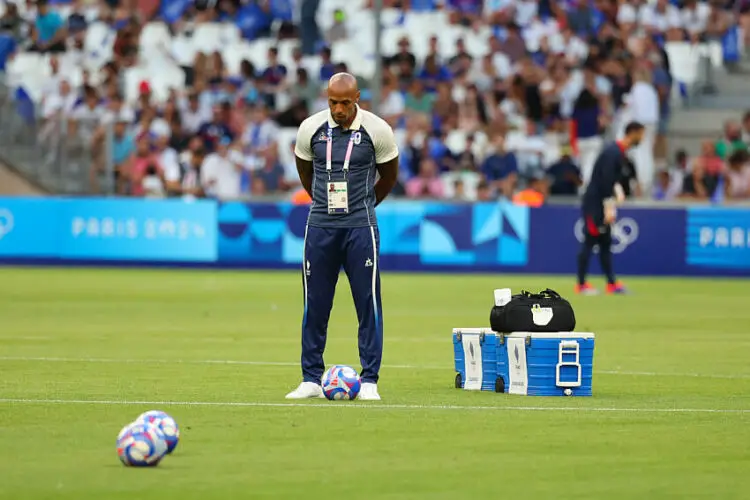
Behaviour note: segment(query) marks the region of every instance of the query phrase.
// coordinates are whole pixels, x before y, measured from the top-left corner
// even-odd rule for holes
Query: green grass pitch
[[[315,499],[319,498],[402,499],[566,498],[621,499],[749,498],[750,478],[750,282],[741,280],[631,279],[632,297],[572,297],[580,329],[597,333],[593,398],[540,398],[466,392],[453,389],[452,327],[486,327],[494,287],[552,288],[571,296],[571,278],[549,277],[384,274],[385,353],[380,388],[383,402],[302,402],[289,405],[283,396],[299,382],[301,284],[298,272],[245,272],[3,268],[0,277],[0,499]],[[148,408],[169,411],[183,428],[179,447],[155,469],[127,469],[118,462],[114,441],[120,428]],[[342,274],[329,330],[326,362],[358,365],[355,315],[346,279]]]

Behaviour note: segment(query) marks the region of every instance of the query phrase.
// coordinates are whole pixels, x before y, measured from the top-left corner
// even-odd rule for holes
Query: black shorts
[[[611,226],[604,223],[604,216],[602,212],[589,212],[583,211],[583,231],[586,245],[611,246],[612,241],[611,230]]]

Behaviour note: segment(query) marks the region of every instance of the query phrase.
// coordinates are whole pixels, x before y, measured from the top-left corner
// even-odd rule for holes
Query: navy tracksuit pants
[[[377,382],[381,363],[383,344],[383,329],[379,269],[379,235],[377,227],[336,228],[307,226],[305,236],[303,266],[304,311],[302,325],[302,351],[301,362],[304,381],[319,383],[325,369],[323,357],[326,341],[328,324],[339,274],[342,266],[348,278],[359,323],[358,336],[359,352],[362,371],[360,375],[363,382]]]

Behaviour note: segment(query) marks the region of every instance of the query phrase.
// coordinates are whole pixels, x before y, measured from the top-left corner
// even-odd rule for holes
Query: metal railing
[[[86,194],[90,192],[89,174],[92,163],[92,157],[90,144],[69,132],[67,118],[60,116],[44,119],[39,110],[40,106],[34,104],[29,98],[19,95],[16,90],[9,86],[0,73],[0,157],[40,186],[51,192],[63,194]]]

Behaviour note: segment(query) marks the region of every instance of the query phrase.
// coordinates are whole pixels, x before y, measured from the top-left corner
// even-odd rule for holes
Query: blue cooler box
[[[453,332],[453,338],[456,376],[455,386],[467,390],[481,390],[523,395],[546,396],[591,396],[595,337],[594,333],[568,332],[540,333],[526,332],[516,332],[509,334],[497,333],[488,328],[455,328]]]

